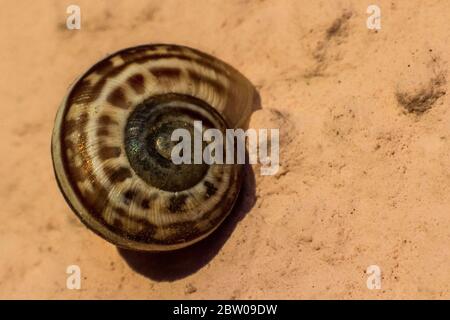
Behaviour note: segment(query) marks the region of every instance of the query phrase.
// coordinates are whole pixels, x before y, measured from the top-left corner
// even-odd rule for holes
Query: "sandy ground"
[[[450,298],[450,170],[450,107],[448,82],[450,1],[283,1],[85,1],[77,0],[82,16],[81,30],[68,31],[65,27],[66,7],[74,1],[23,1],[3,2],[0,14],[1,53],[0,66],[1,125],[0,208],[0,298],[150,298],[222,298],[226,299],[273,298],[301,299],[308,298]],[[257,128],[281,127],[281,171],[275,176],[261,177],[257,166],[248,169],[244,190],[232,215],[218,231],[206,240],[188,249],[168,254],[143,254],[121,251],[90,232],[78,221],[61,196],[53,175],[50,153],[50,137],[57,108],[71,82],[89,66],[107,54],[124,47],[155,42],[184,44],[211,53],[235,66],[253,82],[261,95],[262,109],[253,114],[251,126]],[[376,32],[366,28],[367,6],[373,2],[381,7],[382,30]],[[382,269],[382,286],[381,290],[368,290],[366,268],[374,263]],[[68,290],[66,268],[73,264],[79,265],[82,273],[81,290]]]

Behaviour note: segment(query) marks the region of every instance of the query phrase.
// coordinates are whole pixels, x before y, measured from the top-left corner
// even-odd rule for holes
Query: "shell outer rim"
[[[90,230],[102,238],[118,247],[125,249],[139,251],[168,251],[180,249],[191,245],[202,240],[207,237],[217,229],[229,215],[232,211],[240,193],[243,175],[243,168],[238,168],[237,179],[238,189],[234,200],[229,210],[215,226],[200,236],[190,241],[181,243],[164,245],[151,243],[143,243],[119,236],[113,232],[105,228],[98,222],[85,213],[87,210],[80,200],[78,195],[72,188],[67,175],[66,167],[62,161],[61,138],[61,126],[63,119],[67,112],[68,107],[67,103],[74,88],[103,61],[109,59],[118,54],[133,49],[154,46],[174,46],[171,44],[157,43],[155,44],[146,44],[124,48],[107,55],[98,61],[89,68],[72,83],[58,109],[52,134],[51,145],[51,151],[53,170],[59,188],[66,202],[82,223]],[[176,45],[213,58],[219,61],[239,74],[241,73],[225,62],[208,54],[187,46],[181,45]]]

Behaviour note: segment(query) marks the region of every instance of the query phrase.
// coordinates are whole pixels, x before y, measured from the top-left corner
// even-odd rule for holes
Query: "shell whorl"
[[[181,248],[201,240],[217,228],[231,210],[239,192],[242,175],[242,166],[229,164],[214,164],[193,169],[185,168],[181,180],[167,172],[181,172],[182,168],[165,169],[145,159],[149,152],[145,144],[152,131],[173,126],[177,121],[189,127],[193,120],[202,120],[209,127],[219,128],[223,133],[226,128],[240,128],[247,121],[252,109],[255,93],[252,84],[232,67],[211,56],[187,47],[172,45],[146,45],[123,50],[109,56],[91,67],[70,89],[57,114],[52,140],[52,157],[58,183],[68,203],[83,222],[96,233],[118,246],[129,249],[142,250],[171,250]],[[158,123],[148,127],[147,122],[158,118]]]

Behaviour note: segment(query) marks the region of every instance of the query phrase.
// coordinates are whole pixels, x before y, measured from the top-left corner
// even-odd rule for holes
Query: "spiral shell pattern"
[[[224,164],[174,166],[165,161],[160,154],[154,155],[164,136],[179,124],[190,128],[194,120],[201,120],[207,128],[216,128],[224,132],[228,128],[241,128],[248,119],[256,94],[250,82],[236,70],[227,64],[205,53],[183,46],[158,44],[140,46],[122,50],[102,60],[89,69],[70,89],[58,111],[52,138],[52,154],[55,173],[58,183],[67,202],[85,225],[102,237],[120,247],[136,250],[162,251],[181,248],[203,239],[218,227],[232,209],[240,189],[242,174],[242,165]]]

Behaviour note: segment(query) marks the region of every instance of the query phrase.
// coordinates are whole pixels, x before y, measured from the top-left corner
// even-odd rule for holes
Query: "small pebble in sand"
[[[190,283],[186,285],[185,292],[187,294],[191,294],[196,292],[197,290],[197,288],[193,285]]]

